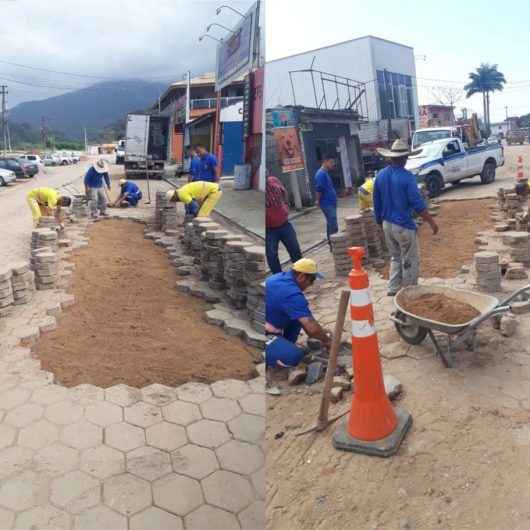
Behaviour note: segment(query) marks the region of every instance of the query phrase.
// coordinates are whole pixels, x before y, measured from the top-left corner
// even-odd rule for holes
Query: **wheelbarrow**
[[[461,344],[465,345],[470,352],[474,349],[477,328],[484,322],[498,315],[510,312],[511,308],[510,303],[520,295],[530,291],[530,284],[517,290],[500,302],[493,296],[462,289],[432,286],[411,286],[401,289],[394,298],[395,310],[389,318],[394,322],[397,331],[403,340],[412,345],[419,345],[428,335],[431,340],[439,356],[446,367],[452,367],[452,351]],[[403,302],[427,294],[442,294],[457,301],[469,304],[481,314],[466,323],[456,325],[427,319],[411,313],[403,309]],[[446,334],[448,338],[447,348],[442,348],[435,336],[434,331]]]

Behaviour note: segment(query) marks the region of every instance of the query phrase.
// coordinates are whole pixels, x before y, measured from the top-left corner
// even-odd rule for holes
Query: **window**
[[[386,70],[377,70],[377,80],[382,119],[393,118],[409,118],[414,116],[412,89],[412,80],[411,76],[400,74],[390,72]]]

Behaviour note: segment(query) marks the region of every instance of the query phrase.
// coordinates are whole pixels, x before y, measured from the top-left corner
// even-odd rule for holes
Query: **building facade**
[[[445,105],[429,104],[419,106],[419,128],[440,127],[455,125],[454,107]]]

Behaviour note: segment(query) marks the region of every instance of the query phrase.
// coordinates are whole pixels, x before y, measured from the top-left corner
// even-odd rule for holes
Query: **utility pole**
[[[1,116],[2,128],[3,150],[3,154],[6,155],[7,143],[7,138],[6,115],[6,97],[8,92],[6,85],[0,85],[0,92],[2,100],[1,103]]]
[[[84,139],[85,149],[85,153],[88,154],[88,149],[87,136],[86,127],[84,127]]]

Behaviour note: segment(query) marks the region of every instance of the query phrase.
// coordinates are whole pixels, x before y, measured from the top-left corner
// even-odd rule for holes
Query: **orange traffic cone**
[[[355,384],[350,415],[347,420],[340,424],[333,437],[333,446],[338,449],[378,456],[390,456],[396,453],[412,423],[411,414],[401,408],[394,409],[386,395],[379,352],[378,340],[374,325],[374,317],[368,275],[362,268],[362,259],[365,253],[362,247],[351,247],[348,252],[353,262],[353,268],[349,274],[349,280],[351,291],[350,303],[352,326],[352,349]]]
[[[523,166],[523,160],[521,155],[519,155],[517,159],[517,166],[516,181],[519,182],[525,180]]]

